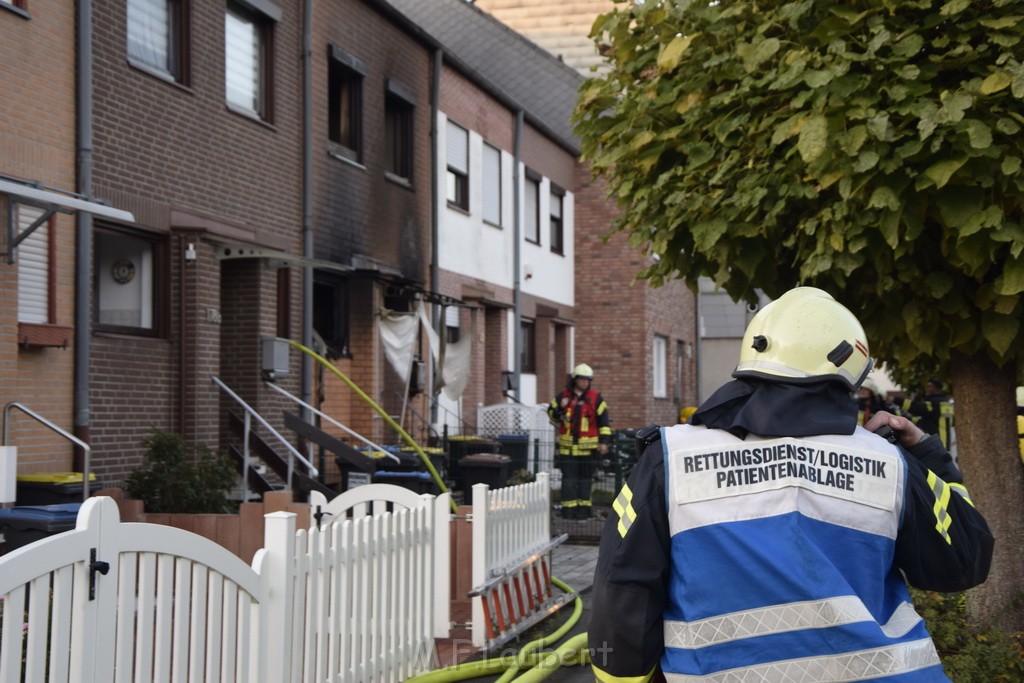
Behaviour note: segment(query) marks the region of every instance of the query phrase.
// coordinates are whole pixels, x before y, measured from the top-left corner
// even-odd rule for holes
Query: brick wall
[[[653,398],[652,354],[653,336],[658,333],[668,339],[669,370],[673,367],[676,342],[682,341],[692,346],[695,336],[693,296],[681,282],[672,282],[656,291],[642,281],[632,285],[632,278],[645,265],[644,256],[629,248],[625,235],[616,234],[606,243],[600,238],[612,225],[615,213],[600,184],[591,180],[587,170],[581,166],[576,205],[577,296],[576,362],[586,362],[595,368],[594,385],[608,401],[615,430],[651,423],[675,424],[679,407],[692,404],[696,399],[696,387],[691,355],[689,368],[684,371],[685,385],[679,402],[673,399],[673,380],[667,380],[667,398]]]
[[[107,483],[116,483],[138,464],[141,451],[138,444],[152,426],[184,433],[190,444],[218,445],[222,441],[218,421],[219,392],[209,377],[222,374],[222,357],[230,360],[229,369],[245,385],[243,397],[258,404],[263,392],[258,383],[259,336],[275,332],[274,272],[254,261],[245,266],[217,259],[218,244],[242,243],[301,255],[301,1],[279,0],[283,16],[273,27],[272,106],[266,122],[227,109],[224,80],[224,3],[205,0],[190,2],[190,69],[183,84],[174,84],[130,65],[126,55],[125,3],[105,1],[94,4],[94,186],[97,193],[136,213],[137,228],[165,238],[166,295],[161,302],[167,312],[160,338],[93,334],[91,381],[93,460]],[[197,261],[185,263],[181,255],[189,242],[197,248]],[[301,305],[291,308],[295,321],[301,314]],[[261,273],[254,281],[246,270]]]
[[[0,95],[0,173],[68,191],[75,191],[75,39],[73,6],[65,3],[33,2],[29,18],[0,7]],[[59,213],[54,218],[56,325],[65,326],[70,337],[68,348],[21,348],[18,344],[17,298],[19,267],[0,256],[0,362],[0,406],[17,400],[70,432],[73,421],[74,228],[75,216]],[[18,472],[25,473],[40,471],[71,471],[74,455],[68,442],[17,410],[10,412],[9,443],[18,447]],[[0,252],[7,253],[8,196],[0,194]]]

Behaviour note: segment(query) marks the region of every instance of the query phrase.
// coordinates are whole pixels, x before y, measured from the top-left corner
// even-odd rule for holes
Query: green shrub
[[[969,624],[966,617],[966,599],[964,593],[946,594],[924,591],[912,590],[915,608],[925,620],[942,661],[947,675],[956,683],[1010,683],[1024,680],[1024,633],[1010,633],[992,629],[977,629]]]
[[[233,504],[226,498],[226,492],[236,484],[237,476],[234,467],[227,455],[200,445],[191,458],[186,455],[183,436],[153,428],[150,436],[143,440],[141,445],[146,448],[143,464],[126,479],[126,491],[129,497],[142,500],[148,512],[173,513],[222,513],[235,511]]]

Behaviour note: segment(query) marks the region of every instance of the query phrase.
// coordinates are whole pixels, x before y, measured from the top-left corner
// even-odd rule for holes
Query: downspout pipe
[[[513,173],[513,309],[514,341],[513,347],[514,396],[515,402],[519,403],[521,399],[521,370],[522,333],[521,324],[522,317],[521,272],[521,256],[522,212],[520,207],[522,195],[522,173],[520,169],[522,154],[522,139],[524,123],[524,111],[520,108],[516,112],[513,149],[514,158]]]
[[[79,210],[76,215],[75,284],[73,403],[74,407],[73,428],[75,435],[85,443],[90,443],[90,386],[89,381],[91,328],[92,254],[92,214]],[[92,200],[93,128],[93,85],[92,0],[79,0],[76,4],[76,31],[78,59],[76,69],[76,154],[77,192],[86,200]],[[74,471],[83,471],[85,456],[84,450],[75,447],[73,466]]]
[[[440,91],[443,61],[443,50],[439,48],[433,52],[432,69],[430,134],[431,144],[431,173],[430,177],[431,197],[431,262],[429,275],[431,292],[440,292],[439,271],[439,244],[440,222],[439,177],[438,122],[440,107]],[[427,354],[431,370],[427,373],[431,424],[438,422],[438,406],[434,398],[434,375],[436,371],[432,354]],[[441,306],[433,304],[431,314],[435,330],[440,335],[444,334],[446,324],[441,318]]]
[[[303,194],[302,199],[303,220],[302,227],[302,244],[304,260],[303,273],[302,316],[302,344],[309,349],[313,347],[313,273],[312,260],[314,256],[313,219],[313,182],[312,131],[313,124],[312,103],[312,31],[314,0],[304,0],[303,9],[302,52],[302,96],[303,108],[302,163]],[[304,402],[312,405],[312,358],[301,353],[301,397]],[[314,417],[308,409],[302,408],[303,421],[312,422]]]

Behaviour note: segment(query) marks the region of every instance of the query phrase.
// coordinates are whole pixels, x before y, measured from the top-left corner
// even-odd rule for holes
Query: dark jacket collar
[[[830,434],[852,434],[857,424],[857,404],[844,386],[836,382],[819,382],[797,385],[747,379],[738,379],[726,383],[707,399],[691,417],[690,422],[696,425],[702,424],[711,429],[723,429],[742,439],[749,433],[767,437],[791,436],[796,437]]]

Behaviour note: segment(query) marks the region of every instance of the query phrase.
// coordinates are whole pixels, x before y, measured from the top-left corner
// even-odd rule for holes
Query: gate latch
[[[96,548],[90,548],[89,578],[89,600],[95,600],[96,572],[105,575],[108,573],[110,566],[108,562],[102,561],[96,559],[97,552]]]

